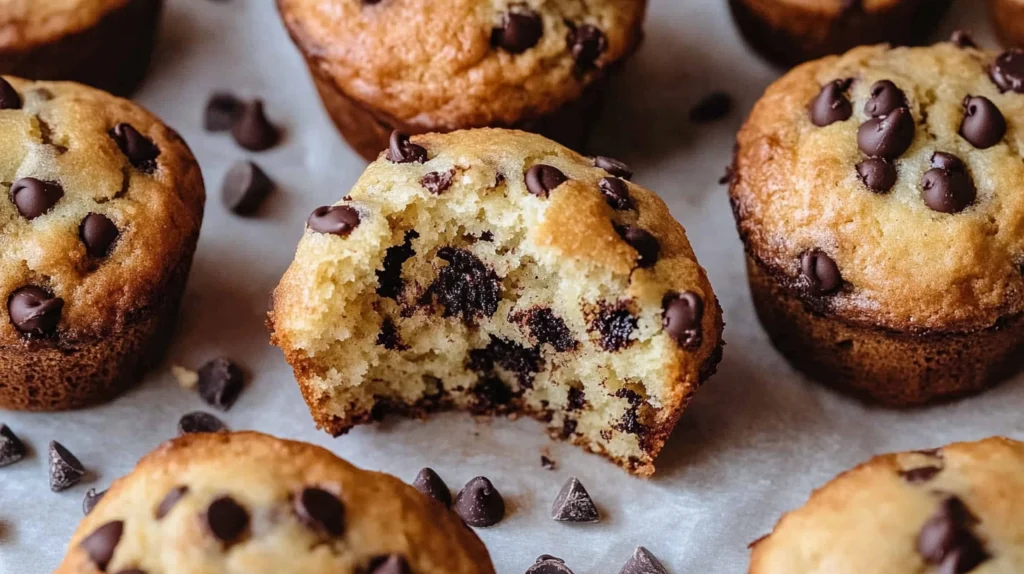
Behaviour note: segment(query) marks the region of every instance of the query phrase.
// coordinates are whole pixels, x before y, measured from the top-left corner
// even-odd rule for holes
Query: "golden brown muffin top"
[[[204,190],[199,167],[184,141],[154,116],[130,101],[73,83],[33,82],[7,77],[8,84],[0,82],[0,108],[14,105],[14,109],[0,109],[0,179],[3,196],[0,203],[0,293],[3,303],[0,325],[0,345],[15,345],[30,339],[73,341],[109,334],[134,320],[134,316],[159,303],[164,288],[195,241],[203,214]],[[28,299],[12,319],[10,309],[19,306],[14,295],[29,285],[63,301],[63,307],[33,319],[32,312],[41,310]]]
[[[0,50],[25,50],[83,30],[95,24],[106,14],[127,4],[130,0],[0,0]]]
[[[281,574],[340,574],[369,573],[387,560],[404,561],[414,574],[494,574],[484,544],[453,512],[392,476],[358,469],[323,448],[253,432],[191,434],[168,442],[143,458],[132,473],[116,481],[75,531],[67,555],[54,574],[87,574],[143,571],[147,574]]]
[[[854,574],[866,572],[885,574],[967,572],[974,574],[1000,574],[1024,571],[1024,499],[1019,495],[1024,486],[1024,443],[998,437],[970,443],[956,443],[937,450],[889,454],[877,457],[841,475],[816,491],[802,508],[784,515],[770,535],[754,543],[749,574]]]
[[[808,303],[852,321],[906,331],[960,331],[991,327],[1001,318],[1024,311],[1024,159],[1024,54],[991,52],[945,43],[925,48],[860,47],[842,56],[825,58],[798,67],[768,88],[739,134],[730,194],[747,252],[788,287],[804,294]]]
[[[507,126],[523,119],[541,116],[579,98],[585,88],[603,75],[601,71],[627,55],[638,44],[646,0],[389,0],[278,0],[279,9],[292,36],[313,67],[349,96],[405,125],[441,129],[502,125]]]

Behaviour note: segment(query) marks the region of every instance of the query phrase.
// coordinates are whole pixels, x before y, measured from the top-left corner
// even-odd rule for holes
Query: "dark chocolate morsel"
[[[452,503],[452,498],[451,493],[447,485],[433,469],[429,468],[423,468],[417,475],[412,485],[422,493],[438,501],[446,507],[450,507]]]
[[[885,116],[891,113],[898,108],[908,106],[905,94],[891,80],[881,80],[872,85],[870,92],[871,96],[865,104],[864,112],[871,117],[874,118]]]
[[[204,114],[204,128],[208,131],[218,132],[230,130],[238,118],[244,105],[243,102],[233,95],[226,93],[215,93],[209,99],[206,106]]]
[[[393,163],[424,163],[427,159],[427,152],[425,148],[411,142],[408,135],[402,134],[396,130],[391,133],[389,141],[389,147],[386,153],[386,158]]]
[[[143,135],[134,127],[126,123],[118,123],[110,132],[111,136],[133,166],[144,171],[152,171],[155,167],[155,161],[160,153],[159,148],[148,138]]]
[[[338,496],[324,489],[315,487],[307,487],[298,492],[294,499],[294,507],[296,514],[305,525],[311,528],[325,533],[332,536],[339,536],[343,533],[345,524],[345,508]]]
[[[1024,49],[1014,48],[1002,53],[995,61],[990,69],[990,77],[1002,92],[1011,91],[1024,94]]]
[[[813,124],[820,127],[824,127],[836,122],[844,121],[850,118],[853,112],[852,105],[845,93],[853,81],[849,79],[838,79],[824,85],[817,96],[811,103],[809,109],[810,118]]]
[[[536,164],[526,172],[525,179],[527,189],[530,193],[539,197],[548,197],[549,193],[568,180],[563,172],[552,166],[541,164]]]
[[[10,196],[19,213],[29,221],[50,211],[64,195],[63,187],[55,183],[43,181],[32,177],[25,177],[14,182],[10,189]]]
[[[492,30],[492,45],[513,54],[520,54],[533,47],[538,43],[543,34],[543,21],[537,12],[524,6],[504,14],[500,25]]]
[[[599,168],[613,176],[627,180],[631,180],[633,176],[633,172],[627,164],[619,160],[605,156],[595,156],[594,161],[595,167]]]
[[[346,237],[360,224],[360,214],[352,207],[340,205],[334,206],[322,206],[313,211],[307,220],[307,225],[313,232],[337,235],[341,237]]]
[[[210,533],[218,540],[228,547],[240,541],[247,531],[249,526],[250,519],[248,511],[232,498],[228,496],[223,496],[213,501],[209,506],[206,512],[205,518],[206,525]]]
[[[630,194],[628,186],[623,180],[613,177],[605,177],[600,180],[598,184],[599,189],[605,197],[607,203],[613,208],[617,210],[627,210],[633,208],[634,204]]]
[[[931,518],[924,524],[916,539],[916,548],[921,557],[929,564],[939,566],[938,570],[944,574],[966,574],[990,558],[982,543],[971,529],[978,522],[960,498],[953,496],[948,496],[941,501],[938,508]]]
[[[885,193],[891,190],[895,184],[898,176],[895,164],[889,160],[879,157],[872,157],[861,162],[856,165],[856,170],[861,180],[870,191],[877,193]]]
[[[536,562],[527,569],[525,574],[573,574],[573,572],[567,567],[562,559],[549,555],[544,554],[537,558]]]
[[[475,527],[485,527],[492,526],[501,521],[505,513],[505,503],[500,493],[486,477],[476,477],[469,481],[457,496],[454,502],[454,508],[458,515],[468,524]]]
[[[936,211],[944,213],[958,213],[972,204],[976,198],[978,192],[971,176],[962,160],[955,156],[944,152],[937,152],[933,155],[932,162],[933,168],[928,170],[922,179],[921,188],[921,196],[927,206]]]
[[[1007,122],[998,107],[990,100],[983,96],[967,96],[964,101],[964,117],[960,126],[959,134],[976,148],[981,149],[986,149],[995,145],[1002,141],[1007,131]]]
[[[0,77],[0,110],[19,109],[22,107],[22,100],[19,94],[5,78]]]
[[[19,332],[32,336],[46,336],[55,332],[61,318],[64,300],[51,294],[42,288],[30,285],[19,288],[12,293],[8,300],[8,310],[12,323]]]
[[[86,493],[82,505],[83,515],[89,515],[106,493],[107,491],[96,492],[95,488],[90,488]]]
[[[165,495],[154,511],[154,516],[156,520],[161,520],[166,517],[182,498],[188,494],[189,490],[187,486],[181,485],[173,488]]]
[[[977,48],[978,46],[969,32],[960,29],[952,31],[949,41],[960,48]]]
[[[666,333],[681,346],[687,349],[694,349],[699,348],[702,342],[702,333],[701,324],[705,307],[702,298],[692,291],[687,291],[680,294],[670,294],[665,297],[663,303],[663,327]]]
[[[105,572],[121,539],[124,528],[124,521],[111,521],[102,525],[81,541],[79,545],[98,570]]]
[[[26,449],[23,443],[6,424],[0,424],[0,467],[11,465],[23,459],[26,454]]]
[[[260,206],[275,186],[272,181],[261,168],[251,161],[239,161],[233,165],[225,175],[221,188],[221,196],[224,206],[238,215],[250,215],[257,211]]]
[[[87,255],[96,258],[103,258],[107,256],[120,234],[118,229],[114,222],[104,215],[90,212],[82,221],[79,230],[79,236],[85,246]]]
[[[623,566],[619,574],[668,574],[667,571],[654,555],[644,547],[640,546],[635,549],[633,554],[629,560]]]
[[[658,259],[660,251],[660,245],[656,238],[651,234],[645,230],[635,226],[628,225],[616,228],[624,241],[636,250],[639,256],[637,262],[638,266],[642,268],[648,268],[654,266]]]
[[[263,102],[259,100],[255,100],[242,106],[231,129],[232,136],[238,145],[250,151],[263,151],[271,148],[277,144],[281,138],[280,130],[269,121],[265,114]]]
[[[450,170],[443,172],[432,172],[423,176],[420,181],[421,185],[431,193],[439,196],[450,188],[456,175],[454,170]]]
[[[842,279],[840,271],[834,260],[820,249],[813,249],[804,253],[801,257],[801,273],[807,282],[811,293],[815,295],[825,295],[837,291],[842,285]]]
[[[196,433],[209,433],[227,430],[226,424],[217,417],[211,414],[199,411],[187,413],[180,418],[178,424],[178,432],[179,436]]]
[[[245,379],[243,372],[236,364],[226,358],[219,357],[209,361],[198,370],[198,391],[201,398],[210,405],[220,410],[225,411],[229,410],[236,401],[244,387]]]
[[[575,27],[571,27],[567,39],[568,46],[575,63],[575,73],[581,74],[597,66],[598,59],[607,50],[607,39],[604,33],[598,28],[589,24],[585,24]]]
[[[932,479],[942,471],[942,468],[935,466],[924,466],[904,471],[900,471],[899,474],[905,481],[912,484],[916,484],[926,482]]]
[[[883,157],[891,159],[898,157],[908,150],[913,142],[915,134],[915,122],[909,110],[905,107],[900,107],[885,116],[871,119],[862,124],[858,131],[858,147],[867,155],[871,157]]]
[[[600,514],[590,495],[580,481],[575,477],[571,477],[564,485],[554,500],[551,511],[552,518],[557,521],[580,523],[592,523],[600,521]]]

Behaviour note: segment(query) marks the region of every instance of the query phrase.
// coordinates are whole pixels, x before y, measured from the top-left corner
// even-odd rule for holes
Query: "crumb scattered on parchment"
[[[171,365],[171,372],[181,387],[188,389],[192,389],[197,386],[199,379],[198,373],[190,369],[177,365]]]

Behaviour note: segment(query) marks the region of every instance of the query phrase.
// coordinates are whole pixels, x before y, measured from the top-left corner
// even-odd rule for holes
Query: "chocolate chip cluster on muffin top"
[[[798,366],[816,377],[891,404],[912,404],[982,389],[1020,367],[1024,333],[1024,195],[1018,192],[1024,185],[1024,54],[1018,51],[986,52],[961,41],[924,48],[865,47],[801,66],[768,88],[739,135],[730,193],[740,233],[745,243],[758,313],[777,346]]]
[[[38,410],[76,407],[106,399],[135,380],[158,353],[169,334],[197,240],[203,210],[204,188],[197,163],[180,137],[147,112],[127,101],[78,84],[31,82],[8,77],[0,80],[0,129],[5,143],[0,148],[0,180],[6,189],[6,200],[0,203],[0,293],[5,304],[0,329],[0,407]]]
[[[239,572],[257,574],[494,574],[486,547],[454,513],[392,476],[358,469],[323,449],[310,444],[283,440],[255,432],[191,434],[166,443],[142,459],[132,473],[115,482],[75,531],[66,556],[54,574],[192,574],[231,574]]]
[[[336,435],[390,412],[413,414],[453,407],[480,413],[528,413],[548,423],[552,433],[603,454],[635,473],[652,474],[653,461],[693,392],[712,373],[720,356],[721,312],[703,269],[696,261],[683,230],[656,195],[628,181],[632,174],[623,163],[604,157],[586,158],[535,134],[487,129],[409,138],[396,133],[387,152],[369,167],[343,202],[313,211],[294,261],[275,292],[271,323],[274,343],[284,349],[317,424]]]

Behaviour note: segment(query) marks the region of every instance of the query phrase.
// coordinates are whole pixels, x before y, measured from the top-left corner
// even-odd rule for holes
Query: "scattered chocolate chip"
[[[1007,123],[1002,113],[992,101],[982,96],[967,96],[963,102],[965,115],[959,130],[960,135],[978,149],[986,149],[1000,143],[1007,132]]]
[[[578,342],[574,337],[562,318],[558,316],[549,308],[538,307],[531,310],[527,313],[525,322],[532,337],[536,340],[538,345],[543,344],[550,344],[556,351],[565,352],[575,350],[578,346]]]
[[[491,44],[513,54],[520,54],[533,47],[538,43],[543,34],[543,22],[539,14],[534,10],[524,7],[508,12],[503,15],[501,25],[492,29]]]
[[[870,92],[870,97],[865,104],[864,112],[872,118],[876,118],[888,115],[898,108],[908,106],[905,94],[891,80],[881,80],[872,85]]]
[[[131,125],[126,123],[119,123],[111,130],[110,134],[122,152],[133,166],[146,172],[152,171],[156,166],[155,161],[160,153],[159,148],[148,138],[143,135]]]
[[[190,491],[187,486],[181,485],[173,488],[169,491],[155,509],[154,515],[157,520],[163,520],[177,504]]]
[[[501,279],[474,254],[466,250],[446,246],[438,250],[437,257],[449,264],[439,270],[437,277],[427,289],[424,299],[442,305],[444,317],[460,316],[467,322],[479,317],[492,317],[497,310],[501,295]]]
[[[624,412],[619,423],[614,427],[619,430],[628,434],[638,435],[639,436],[645,434],[646,430],[645,426],[641,423],[638,411],[639,405],[634,404]]]
[[[323,489],[314,487],[306,487],[294,497],[294,509],[300,520],[308,527],[335,536],[339,536],[343,533],[345,524],[345,507],[341,500],[334,494]]]
[[[530,193],[536,196],[545,198],[549,196],[549,193],[568,180],[563,172],[552,166],[541,164],[536,164],[527,171],[525,177],[525,181],[527,189]]]
[[[977,193],[975,185],[962,160],[951,154],[938,151],[932,158],[933,167],[924,174],[921,185],[921,197],[929,208],[939,212],[952,214],[962,211],[975,201]]]
[[[915,134],[915,122],[910,112],[905,106],[894,110],[886,116],[870,119],[860,126],[858,133],[858,147],[868,156],[875,157],[896,158],[903,154],[912,145]]]
[[[280,130],[268,120],[265,114],[263,102],[259,99],[242,105],[231,128],[231,134],[238,145],[250,151],[262,151],[272,148],[280,141]]]
[[[923,526],[917,537],[916,543],[917,551],[927,563],[938,566],[942,574],[962,574],[970,571],[990,558],[979,539],[975,536],[971,528],[978,521],[966,507],[962,500],[955,496],[948,496],[941,501],[936,512]]]
[[[856,170],[861,180],[872,192],[879,193],[885,193],[891,190],[896,183],[898,174],[895,164],[889,160],[879,157],[872,157],[861,162],[856,165]]]
[[[549,555],[542,555],[537,558],[536,562],[527,569],[525,574],[573,574],[573,572],[567,567],[562,559]]]
[[[842,285],[842,277],[836,262],[827,254],[819,249],[812,249],[801,255],[801,273],[808,283],[810,292],[815,295],[825,295],[837,291]]]
[[[97,492],[94,488],[90,488],[86,493],[82,505],[82,510],[84,515],[89,515],[106,493],[106,491]]]
[[[411,570],[406,559],[398,554],[392,554],[390,555],[377,557],[371,560],[368,570],[368,574],[410,574]]]
[[[216,132],[230,130],[239,116],[244,105],[243,102],[231,94],[225,93],[215,93],[210,98],[207,103],[204,114],[204,127],[207,131]]]
[[[567,44],[574,61],[574,71],[577,75],[581,75],[598,66],[597,61],[607,48],[607,39],[603,32],[597,27],[587,24],[576,26],[569,22],[569,31],[567,35]]]
[[[600,514],[590,495],[580,481],[575,477],[571,477],[563,486],[553,502],[551,513],[552,518],[557,521],[580,523],[595,523],[600,521]]]
[[[360,224],[360,214],[353,208],[346,206],[335,205],[337,206],[322,206],[313,211],[307,220],[307,225],[313,232],[337,235],[341,237],[346,237]]]
[[[600,180],[598,185],[608,204],[613,208],[617,210],[625,210],[632,209],[634,206],[629,190],[628,186],[623,180],[612,177],[605,177]]]
[[[243,372],[237,365],[228,359],[221,357],[210,360],[199,369],[198,391],[201,398],[210,405],[222,411],[228,411],[236,401],[244,387],[245,379]]]
[[[619,574],[668,574],[667,571],[654,555],[649,552],[645,547],[640,546],[635,549],[633,554],[620,570]]]
[[[259,207],[273,189],[274,184],[264,171],[251,161],[239,161],[233,165],[225,175],[221,188],[221,198],[224,206],[235,214],[242,215],[249,215],[255,213]]]
[[[605,156],[595,156],[594,161],[595,167],[601,169],[615,177],[627,180],[631,180],[634,174],[627,164],[619,160]]]
[[[124,525],[123,521],[113,521],[104,524],[82,540],[79,545],[99,571],[104,572],[112,559],[123,533]]]
[[[516,375],[518,381],[523,388],[532,388],[535,374],[541,371],[543,366],[543,360],[539,349],[526,347],[510,340],[491,335],[489,345],[483,349],[475,349],[470,351],[469,368],[479,373],[488,374],[492,372],[495,364]]]
[[[248,512],[230,496],[224,496],[213,501],[207,509],[205,520],[210,533],[226,546],[230,546],[239,541],[247,531],[250,520]]]
[[[929,481],[942,471],[942,467],[932,466],[924,466],[904,471],[900,471],[899,474],[906,482],[913,484],[923,483]]]
[[[656,238],[651,234],[645,230],[635,226],[628,225],[616,228],[624,241],[637,251],[638,255],[637,265],[642,268],[648,268],[654,266],[658,259],[660,250],[660,246]]]
[[[694,349],[699,348],[702,342],[702,333],[701,324],[705,307],[702,298],[692,291],[687,291],[680,294],[667,294],[663,300],[663,327],[666,333],[681,346],[687,349]]]
[[[978,47],[971,34],[966,31],[958,29],[952,32],[949,41],[960,48],[976,48]]]
[[[542,468],[546,470],[555,470],[557,465],[554,460],[545,455],[541,455],[540,460]]]
[[[425,188],[432,194],[439,195],[443,193],[449,189],[453,182],[455,174],[455,170],[451,170],[444,172],[431,172],[422,177],[420,183]]]
[[[566,410],[571,411],[578,411],[584,409],[586,406],[585,394],[582,389],[573,386],[568,388],[567,395]]]
[[[809,108],[810,118],[813,124],[819,127],[824,127],[836,122],[845,121],[852,116],[852,105],[845,93],[852,83],[852,79],[838,79],[824,85],[817,96],[811,103]]]
[[[375,342],[375,343],[389,350],[407,350],[409,347],[402,342],[400,335],[396,326],[391,318],[385,317],[382,322],[380,331]]]
[[[950,153],[944,152],[935,152],[931,159],[931,167],[952,171],[966,171],[966,166],[960,158]]]
[[[54,207],[63,196],[64,192],[61,186],[52,182],[45,182],[29,176],[15,181],[10,189],[10,196],[18,211],[26,219],[31,220],[44,214]]]
[[[482,476],[471,479],[459,493],[454,502],[454,508],[457,514],[468,524],[475,527],[490,527],[501,521],[505,513],[505,504],[501,495],[488,479]]]
[[[561,431],[561,436],[563,439],[567,439],[573,435],[576,431],[578,424],[576,420],[567,417],[563,421],[563,427]]]
[[[438,501],[446,507],[450,507],[452,503],[452,497],[448,486],[434,470],[430,468],[423,468],[417,475],[412,485],[422,493]]]
[[[995,61],[990,70],[990,76],[993,81],[1003,92],[1012,91],[1019,93],[1024,93],[1024,49],[1014,48],[1002,53]]]
[[[90,213],[82,220],[79,230],[79,236],[85,246],[87,255],[96,258],[103,258],[108,255],[113,245],[119,237],[120,233],[114,222],[102,214]]]
[[[719,178],[718,183],[720,185],[732,184],[736,177],[734,168],[731,164],[726,166],[723,175]]]
[[[46,336],[55,332],[61,318],[64,302],[63,298],[55,297],[42,288],[34,286],[24,286],[14,291],[8,299],[8,310],[12,323],[19,332],[32,336]]]
[[[22,101],[20,96],[10,83],[5,78],[0,78],[0,110],[16,109],[20,109],[22,105]]]
[[[376,293],[382,297],[390,298],[397,301],[404,290],[405,284],[402,274],[403,264],[416,254],[411,242],[420,236],[415,230],[410,230],[405,233],[403,243],[387,248],[381,270],[375,271],[378,281]]]
[[[591,330],[596,331],[601,335],[598,342],[603,349],[610,352],[618,351],[628,347],[633,343],[632,335],[637,327],[638,320],[630,311],[626,305],[612,305],[602,302],[598,307],[597,311],[589,320]]]
[[[689,110],[689,121],[700,124],[713,122],[721,119],[727,116],[731,112],[733,105],[733,100],[729,94],[722,92],[713,92],[702,99]]]
[[[411,143],[409,136],[401,133],[396,130],[391,133],[389,141],[389,147],[386,154],[386,158],[390,161],[396,163],[424,163],[427,159],[427,153],[425,148],[416,144]]]
[[[211,414],[199,411],[194,411],[184,415],[179,419],[178,426],[178,433],[180,437],[186,434],[203,433],[212,433],[227,430],[227,426],[217,417]]]
[[[0,467],[11,465],[23,459],[26,454],[26,449],[23,443],[6,424],[0,424]]]
[[[472,391],[476,398],[476,402],[471,406],[470,410],[475,414],[486,414],[498,411],[502,407],[509,404],[513,397],[513,393],[510,387],[496,377],[491,376],[481,378],[472,389]]]

